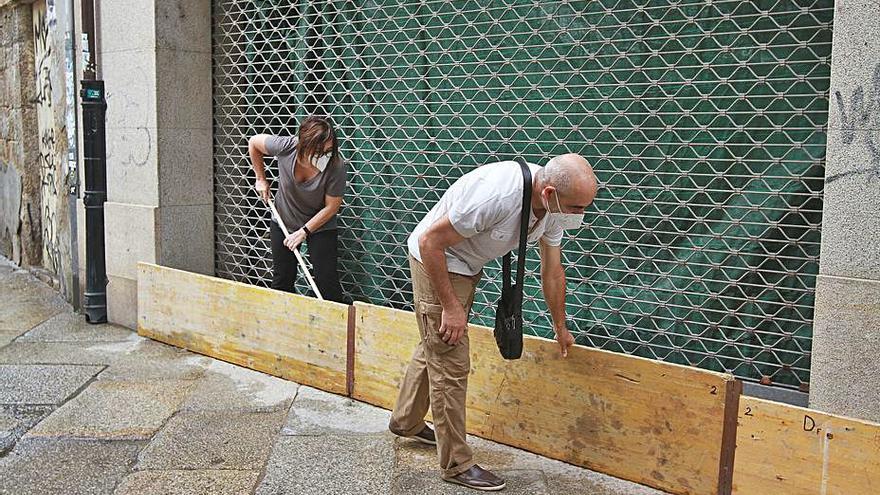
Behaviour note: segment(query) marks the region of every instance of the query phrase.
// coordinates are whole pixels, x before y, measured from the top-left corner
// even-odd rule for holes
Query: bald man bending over
[[[486,263],[518,247],[522,207],[523,181],[520,165],[513,160],[482,166],[457,180],[418,225],[408,239],[409,258],[413,287],[415,310],[421,338],[406,372],[389,426],[392,433],[437,446],[442,479],[484,492],[504,489],[505,481],[476,465],[466,441],[466,396],[470,364],[467,320],[477,284]],[[563,230],[580,228],[585,210],[597,195],[597,180],[588,162],[576,153],[553,157],[544,167],[529,164],[532,175],[531,211],[528,228],[528,243],[540,242],[541,274],[544,297],[550,311],[561,355],[565,357],[574,340],[565,323],[565,275],[561,260]],[[437,435],[423,421],[430,405]]]

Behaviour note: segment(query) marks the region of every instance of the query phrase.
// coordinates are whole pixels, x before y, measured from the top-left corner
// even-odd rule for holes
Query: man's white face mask
[[[312,157],[312,165],[317,168],[320,172],[324,171],[329,163],[332,157],[332,153],[328,153],[317,157]]]
[[[558,195],[554,190],[558,212],[552,212],[549,205],[545,200],[545,208],[547,209],[548,213],[555,222],[559,223],[564,230],[575,230],[581,227],[583,220],[583,214],[575,213],[564,213],[559,202]]]

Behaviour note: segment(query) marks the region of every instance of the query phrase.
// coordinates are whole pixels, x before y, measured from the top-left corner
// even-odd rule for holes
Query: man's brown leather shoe
[[[451,478],[444,478],[445,481],[467,487],[472,489],[484,491],[498,491],[504,489],[506,485],[505,481],[488,471],[483,469],[475,465],[468,470],[458,475]]]
[[[436,441],[435,432],[431,428],[426,425],[423,430],[419,433],[412,437],[413,438],[418,441],[430,445],[436,445]]]
[[[425,444],[432,445],[436,445],[436,441],[435,432],[429,427],[425,425],[422,431],[412,436],[405,436],[390,428],[391,432],[398,436],[405,438],[410,438],[418,441]]]

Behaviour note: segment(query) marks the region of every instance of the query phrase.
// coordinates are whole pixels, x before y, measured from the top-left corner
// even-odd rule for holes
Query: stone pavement
[[[392,436],[387,430],[389,412],[359,402],[141,338],[125,327],[86,324],[53,290],[0,257],[0,495],[92,494],[144,495],[149,494],[430,494],[477,493],[440,481],[433,447]],[[649,495],[661,492],[473,437],[469,438],[480,464],[508,478],[507,494]]]

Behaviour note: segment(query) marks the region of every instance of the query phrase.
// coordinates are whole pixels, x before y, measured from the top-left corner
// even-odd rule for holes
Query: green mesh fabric
[[[590,160],[601,182],[600,194],[586,216],[587,226],[564,239],[569,326],[580,344],[719,371],[807,391],[815,279],[818,270],[833,6],[832,1],[446,1],[217,1],[214,5],[216,271],[219,276],[266,286],[271,275],[266,211],[253,192],[245,140],[254,132],[293,133],[300,118],[315,112],[332,116],[351,167],[340,232],[342,284],[352,298],[406,310],[412,307],[405,240],[417,222],[459,176],[481,165],[519,155],[539,165],[558,153],[578,152]],[[549,314],[541,294],[537,250],[529,254],[525,307],[528,332],[552,338]],[[499,289],[498,262],[488,265],[475,302],[472,322],[491,325]]]

